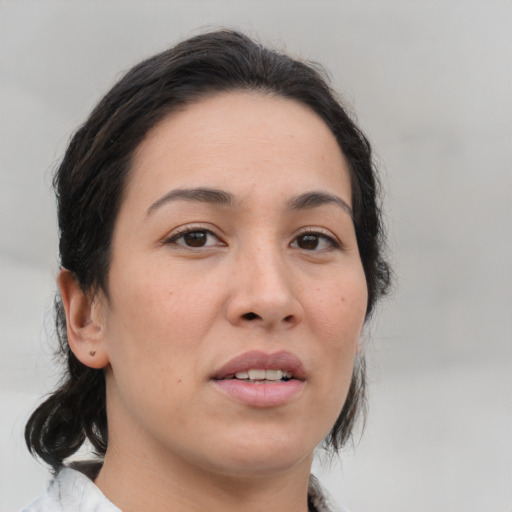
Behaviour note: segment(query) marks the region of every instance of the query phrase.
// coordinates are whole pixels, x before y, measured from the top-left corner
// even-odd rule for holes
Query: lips
[[[256,408],[272,408],[286,405],[299,397],[306,386],[306,371],[301,361],[295,356],[288,352],[278,352],[270,354],[254,351],[245,353],[230,360],[215,373],[210,381],[216,390],[220,391],[227,398],[245,406]],[[275,372],[282,372],[285,378],[274,380]],[[262,378],[261,372],[270,373],[272,379]],[[258,379],[251,379],[252,375],[256,375]]]
[[[250,351],[234,358],[229,361],[216,372],[213,377],[214,380],[232,379],[237,373],[246,372],[253,369],[266,370],[279,370],[291,374],[291,378],[304,381],[306,377],[306,373],[302,362],[294,355],[288,352],[283,351],[270,354],[257,351]]]

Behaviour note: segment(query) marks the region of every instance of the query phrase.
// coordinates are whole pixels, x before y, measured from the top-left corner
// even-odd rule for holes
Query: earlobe
[[[64,268],[59,272],[58,283],[66,316],[67,335],[70,348],[80,362],[89,367],[97,369],[104,368],[109,362],[108,356],[105,345],[105,327],[99,304],[81,289],[76,279],[71,272]]]

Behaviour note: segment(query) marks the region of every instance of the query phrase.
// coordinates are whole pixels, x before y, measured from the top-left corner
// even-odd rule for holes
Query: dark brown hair
[[[390,279],[389,268],[383,257],[383,233],[379,203],[379,189],[369,142],[350,118],[317,66],[305,63],[265,47],[238,32],[223,30],[193,37],[135,66],[106,94],[73,137],[54,179],[58,208],[61,265],[73,274],[83,291],[92,295],[101,288],[106,294],[112,236],[123,193],[130,171],[134,152],[152,128],[170,113],[205,96],[224,91],[239,90],[258,91],[292,99],[308,106],[322,118],[335,136],[349,164],[352,189],[353,222],[368,289],[367,320],[371,314],[378,299],[387,289]],[[61,386],[34,411],[26,426],[25,437],[29,450],[57,470],[88,438],[98,455],[104,455],[108,442],[104,371],[83,366],[69,349],[66,331],[66,321],[61,299],[56,295],[56,322],[61,352],[68,365]],[[364,357],[360,356],[355,368],[346,402],[326,441],[327,446],[338,449],[350,438],[358,413],[365,408],[365,376]]]

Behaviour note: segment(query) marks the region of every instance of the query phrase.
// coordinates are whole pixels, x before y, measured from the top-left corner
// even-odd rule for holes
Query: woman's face
[[[151,460],[159,459],[229,475],[250,475],[280,471],[309,461],[313,450],[329,431],[341,410],[347,394],[367,303],[367,290],[350,213],[351,193],[348,166],[330,130],[312,110],[294,101],[256,93],[230,92],[208,97],[169,116],[154,129],[138,149],[116,223],[112,245],[108,299],[99,300],[103,345],[108,357],[107,392],[110,435],[109,450],[127,450]]]

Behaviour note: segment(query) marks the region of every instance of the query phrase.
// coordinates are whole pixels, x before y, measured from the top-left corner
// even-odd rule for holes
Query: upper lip
[[[305,380],[306,376],[306,372],[303,364],[299,358],[290,352],[282,351],[271,353],[267,353],[259,351],[249,351],[233,358],[216,371],[212,378],[216,380],[224,379],[232,376],[238,372],[247,371],[251,369],[282,370],[291,373],[295,379],[301,380]]]

